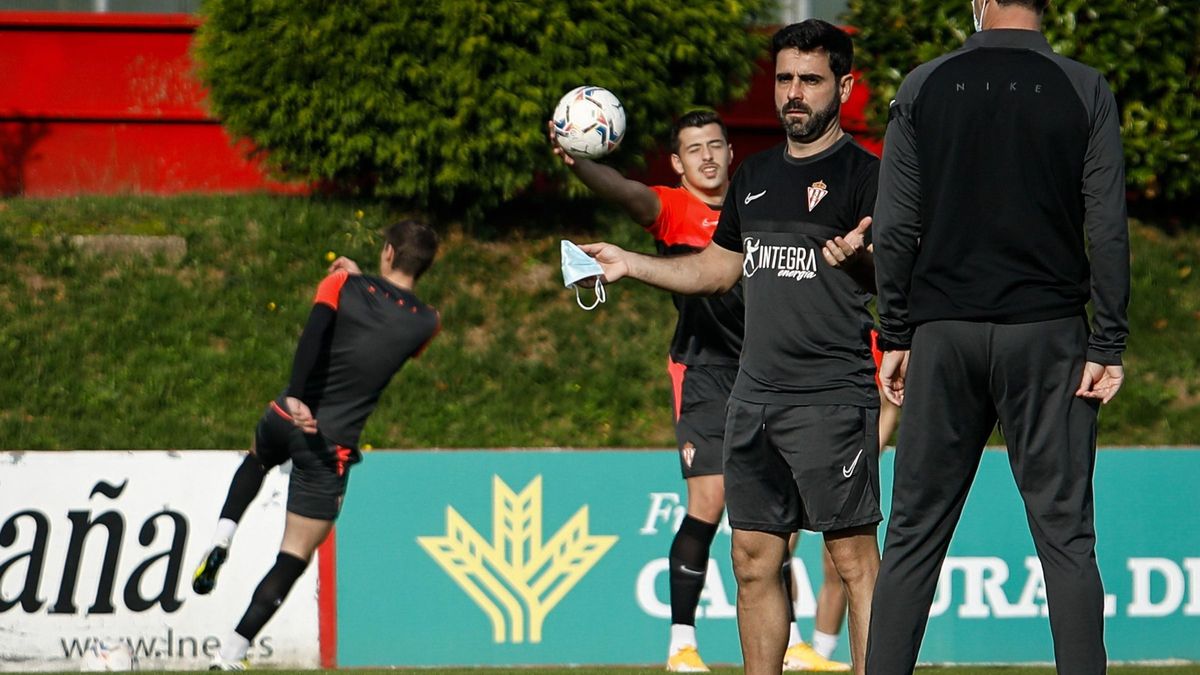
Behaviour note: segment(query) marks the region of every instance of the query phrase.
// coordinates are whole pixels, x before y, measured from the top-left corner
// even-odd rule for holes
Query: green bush
[[[632,163],[666,134],[672,118],[691,106],[714,106],[744,92],[764,39],[746,27],[771,5],[771,0],[730,0],[696,3],[685,0],[545,0],[538,2],[459,0],[328,2],[321,0],[206,0],[195,48],[212,109],[235,135],[249,137],[281,174],[398,199],[415,208],[474,216],[523,192],[539,173],[562,170],[547,149],[545,124],[560,96],[581,83],[609,87],[625,105],[630,123],[617,163]]]
[[[1056,52],[1099,69],[1113,86],[1121,113],[1128,184],[1148,198],[1180,199],[1200,195],[1200,56],[1200,10],[1195,2],[1173,2],[1166,0],[1054,0],[1044,18],[1045,34]],[[856,63],[863,68],[872,94],[869,115],[873,123],[882,129],[888,105],[904,75],[921,63],[962,45],[973,30],[969,1],[913,0],[903,3],[850,0],[846,22],[860,29],[856,37]]]

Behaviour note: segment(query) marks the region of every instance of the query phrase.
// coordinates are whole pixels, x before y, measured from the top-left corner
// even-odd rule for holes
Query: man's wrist
[[[626,270],[624,276],[630,279],[640,281],[645,281],[642,275],[641,264],[643,255],[626,250],[625,255]]]
[[[1086,356],[1086,361],[1095,363],[1106,366],[1122,366],[1122,352],[1115,352],[1105,351],[1094,348],[1088,348]]]
[[[903,341],[898,339],[885,337],[881,334],[877,341],[877,345],[880,351],[886,352],[895,351],[908,351],[911,347],[911,341]]]

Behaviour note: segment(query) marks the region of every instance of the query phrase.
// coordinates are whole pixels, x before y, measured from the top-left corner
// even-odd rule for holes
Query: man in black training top
[[[746,159],[732,180],[711,245],[700,252],[673,257],[641,256],[602,242],[581,247],[601,264],[609,283],[627,276],[677,293],[707,295],[726,291],[742,280],[745,297],[745,332],[739,370],[727,409],[724,444],[724,478],[729,522],[733,529],[733,564],[738,583],[738,619],[746,673],[780,673],[788,636],[788,602],[778,570],[788,554],[788,535],[800,529],[822,531],[834,564],[848,591],[852,664],[861,674],[872,590],[879,563],[875,531],[880,520],[877,423],[879,400],[870,345],[872,318],[866,306],[873,287],[873,268],[865,238],[875,200],[878,160],[841,131],[839,109],[851,94],[853,46],[848,35],[824,21],[810,20],[783,28],[771,40],[775,63],[775,106],[788,137],[785,143]]]
[[[1058,673],[1099,674],[1107,670],[1103,633],[1104,595],[1096,562],[1092,484],[1099,405],[1115,396],[1122,383],[1130,278],[1120,120],[1111,89],[1096,70],[1055,54],[1039,29],[1048,0],[974,0],[977,32],[958,50],[920,66],[906,77],[893,102],[885,142],[875,226],[883,361],[879,375],[886,395],[906,410],[898,438],[893,500],[871,622],[867,670],[871,675],[913,673],[942,563],[989,436],[998,420],[1043,571]],[[1090,299],[1095,313],[1090,332],[1085,307]],[[1031,655],[1015,644],[1013,653],[1026,660]]]
[[[379,276],[361,275],[355,262],[340,257],[318,287],[310,315],[296,350],[289,388],[267,407],[257,427],[251,450],[235,473],[226,498],[212,547],[194,575],[193,590],[201,595],[211,592],[240,519],[259,490],[267,470],[291,459],[286,522],[277,562],[259,584],[242,619],[222,647],[209,670],[245,670],[245,656],[252,640],[269,620],[307,566],[314,551],[328,535],[341,507],[351,466],[361,460],[358,437],[385,387],[408,359],[419,354],[439,330],[439,314],[412,294],[417,279],[428,269],[437,251],[437,236],[426,224],[406,219],[386,229]]]
[[[742,342],[744,312],[740,284],[727,293],[710,297],[672,296],[678,317],[668,356],[668,370],[673,385],[675,426],[681,471],[686,483],[686,511],[669,550],[669,578],[671,621],[667,668],[671,672],[709,672],[699,653],[695,625],[698,604],[705,584],[710,549],[725,505],[723,475],[724,410],[735,381]],[[589,189],[617,204],[654,237],[656,249],[662,256],[694,252],[708,245],[719,223],[720,209],[730,184],[729,170],[733,155],[724,122],[715,112],[695,110],[682,115],[673,125],[670,145],[672,166],[681,181],[679,187],[649,186],[625,177],[612,167],[591,160],[572,157],[555,144],[554,152]],[[831,661],[801,639],[797,625],[792,620],[784,670],[848,670],[846,665]],[[817,609],[818,622],[845,613],[840,580],[825,577]],[[783,579],[790,585],[792,574],[789,554],[782,569]]]

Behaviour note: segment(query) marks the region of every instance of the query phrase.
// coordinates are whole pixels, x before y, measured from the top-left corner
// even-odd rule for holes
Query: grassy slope
[[[1200,231],[1196,230],[1177,236],[1166,236],[1161,230],[1135,225],[1133,242],[1132,295],[1130,315],[1132,333],[1127,358],[1127,384],[1110,414],[1102,417],[1101,432],[1107,443],[1150,444],[1200,444]]]
[[[246,197],[116,198],[0,201],[0,406],[0,447],[8,449],[101,448],[243,448],[264,403],[280,391],[289,373],[291,354],[328,251],[355,256],[373,270],[377,246],[370,231],[390,217],[382,204],[259,196]],[[579,309],[558,275],[558,239],[564,235],[581,242],[599,237],[648,251],[649,238],[622,218],[589,229],[590,211],[543,205],[514,210],[509,220],[468,236],[453,228],[445,230],[442,256],[417,290],[442,312],[444,330],[423,357],[403,371],[367,427],[363,441],[376,447],[665,446],[672,445],[664,362],[674,314],[667,295],[628,282],[611,289],[608,303],[590,314]],[[1200,342],[1199,235],[1169,236],[1135,223],[1133,327],[1127,387],[1102,416],[1102,444],[1200,444]],[[184,263],[87,257],[62,242],[64,234],[178,234],[188,241]]]
[[[108,199],[0,202],[0,271],[7,280],[0,288],[0,443],[7,448],[235,448],[244,446],[262,408],[287,382],[292,352],[329,251],[356,256],[367,270],[376,268],[377,245],[370,231],[386,220],[383,207],[332,201],[261,197]],[[671,306],[666,296],[633,284],[614,289],[608,304],[593,313],[582,312],[558,280],[558,236],[497,228],[483,244],[452,229],[444,234],[443,254],[417,291],[442,313],[444,329],[422,358],[409,365],[386,395],[362,440],[377,447],[564,445],[667,445],[671,440],[663,366]],[[90,258],[59,243],[61,235],[78,233],[178,234],[186,238],[189,252],[180,269],[164,263]],[[645,235],[625,224],[611,236],[626,243],[647,244]]]

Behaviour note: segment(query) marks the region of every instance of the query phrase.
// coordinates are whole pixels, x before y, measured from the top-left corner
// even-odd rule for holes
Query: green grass
[[[296,197],[240,196],[156,198],[143,197],[0,201],[0,396],[0,447],[7,449],[112,448],[244,448],[262,408],[286,384],[293,349],[329,251],[353,256],[374,270],[378,246],[371,233],[393,216],[385,204]],[[361,440],[376,447],[665,447],[673,444],[664,361],[675,315],[668,296],[638,284],[622,283],[610,289],[609,302],[591,313],[580,310],[559,276],[558,239],[604,239],[649,251],[649,237],[626,220],[604,211],[596,218],[591,205],[528,202],[472,232],[443,227],[443,252],[417,291],[442,312],[443,331],[423,357],[399,374]],[[1158,229],[1135,223],[1133,320],[1125,389],[1101,416],[1102,445],[1198,444],[1200,436],[1200,237],[1194,232],[1168,236]],[[181,235],[189,248],[184,262],[88,257],[66,243],[70,234]]]
[[[1140,444],[1200,444],[1200,229],[1169,236],[1158,229],[1136,224],[1133,228],[1132,298],[1130,306],[1131,336],[1125,361],[1127,381],[1118,398],[1101,416],[1101,433],[1105,443]]]

